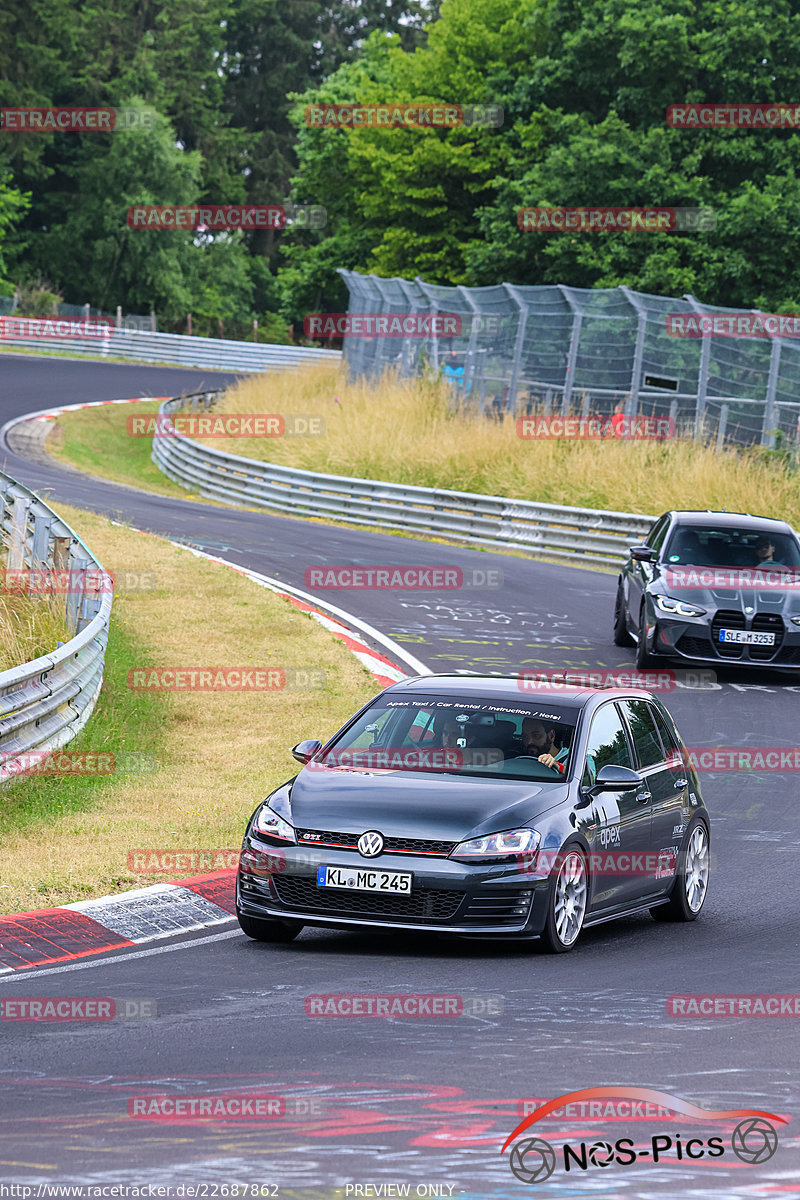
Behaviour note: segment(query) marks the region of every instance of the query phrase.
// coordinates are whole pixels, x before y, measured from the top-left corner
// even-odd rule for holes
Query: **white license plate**
[[[719,638],[720,642],[724,642],[770,646],[775,644],[775,633],[770,633],[752,632],[740,630],[735,630],[722,628],[719,632]]]
[[[411,893],[412,874],[380,870],[329,866],[319,866],[317,870],[317,885],[323,887],[407,894]]]

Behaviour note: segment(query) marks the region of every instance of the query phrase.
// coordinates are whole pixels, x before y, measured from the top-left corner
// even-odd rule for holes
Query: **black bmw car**
[[[570,690],[544,682],[533,695],[529,679],[447,675],[417,677],[392,685],[359,711],[325,744],[303,741],[292,750],[304,769],[260,803],[246,828],[237,882],[237,915],[244,933],[263,942],[288,942],[306,925],[531,938],[553,953],[571,950],[583,928],[647,908],[657,920],[693,921],[703,908],[709,877],[709,821],[695,774],[672,718],[659,701],[644,691],[579,687]]]
[[[617,646],[636,644],[636,665],[642,668],[672,659],[707,664],[766,667],[800,673],[800,538],[785,521],[746,514],[708,511],[674,511],[664,514],[650,529],[646,544],[632,547],[619,577],[614,614],[613,637]]]

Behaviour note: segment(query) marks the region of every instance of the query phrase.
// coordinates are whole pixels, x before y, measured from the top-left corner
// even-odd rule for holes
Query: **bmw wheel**
[[[668,903],[654,907],[650,911],[656,921],[676,921],[685,922],[694,921],[699,915],[706,898],[710,872],[710,856],[708,831],[704,821],[698,820],[690,830],[685,849],[682,853],[683,862],[677,872]]]
[[[618,646],[629,646],[633,644],[633,640],[628,632],[625,607],[624,591],[621,580],[618,584],[616,597],[614,615],[613,638],[614,644]]]
[[[558,857],[558,868],[551,876],[546,922],[540,938],[540,944],[547,953],[564,953],[570,951],[576,943],[583,926],[588,903],[588,874],[585,856],[575,844],[565,848]]]
[[[636,665],[639,670],[643,670],[653,665],[653,661],[652,656],[647,652],[646,617],[646,607],[643,601],[640,610],[638,632],[638,641],[636,647]]]

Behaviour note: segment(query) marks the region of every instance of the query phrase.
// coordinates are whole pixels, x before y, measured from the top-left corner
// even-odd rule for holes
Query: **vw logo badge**
[[[375,857],[380,854],[383,849],[384,844],[384,840],[381,834],[376,831],[366,831],[359,839],[357,844],[359,852],[362,856],[370,858]]]

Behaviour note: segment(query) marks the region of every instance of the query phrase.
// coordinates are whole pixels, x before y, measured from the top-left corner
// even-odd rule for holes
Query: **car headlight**
[[[705,615],[706,610],[702,608],[673,597],[659,595],[655,597],[655,601],[656,607],[662,611],[675,615],[679,615],[689,617]]]
[[[451,858],[470,861],[493,860],[515,857],[522,854],[531,854],[539,847],[540,835],[537,831],[525,828],[502,832],[473,839],[459,843],[450,854]]]
[[[791,622],[796,625],[800,626],[800,615],[791,618]]]
[[[296,844],[296,836],[293,826],[272,809],[266,802],[259,810],[255,819],[254,825],[257,832],[264,837],[281,842],[288,842]]]

